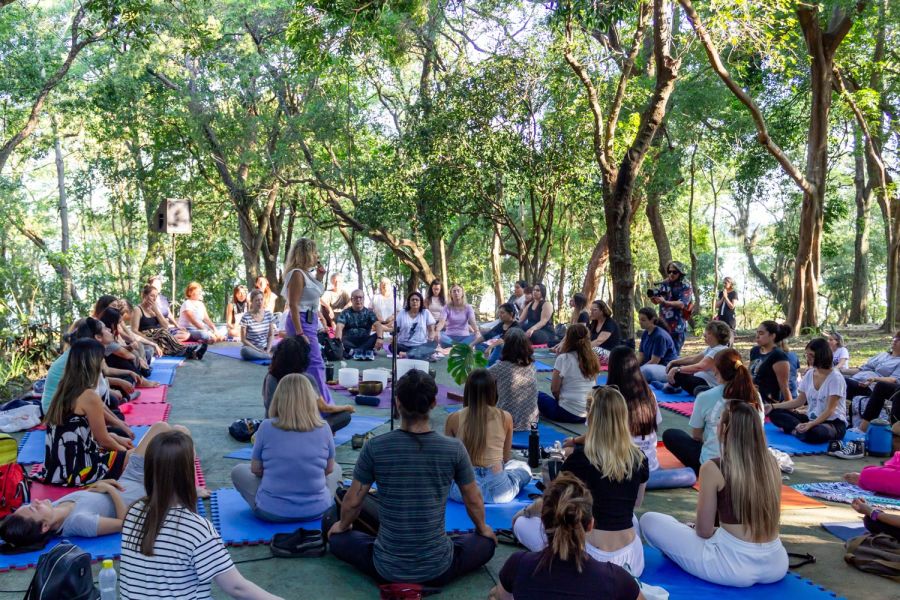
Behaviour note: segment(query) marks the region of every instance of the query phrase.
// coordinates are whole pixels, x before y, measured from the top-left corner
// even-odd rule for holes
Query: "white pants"
[[[635,577],[639,577],[643,572],[645,564],[642,543],[638,529],[633,541],[620,549],[610,552],[601,550],[589,544],[586,548],[587,553],[596,560],[603,562],[609,562],[622,567]],[[533,553],[543,550],[548,543],[542,522],[539,517],[520,517],[515,522],[513,528],[516,538]],[[637,526],[637,520],[633,518],[633,523]]]
[[[657,364],[648,364],[641,365],[640,370],[647,382],[657,381],[668,382],[667,375],[666,366]]]
[[[640,520],[641,528],[648,544],[660,550],[686,572],[712,583],[736,587],[748,587],[758,583],[772,583],[781,580],[788,571],[788,556],[779,538],[767,543],[745,542],[720,527],[709,540],[702,538],[690,527],[665,514],[649,512],[643,515]]]

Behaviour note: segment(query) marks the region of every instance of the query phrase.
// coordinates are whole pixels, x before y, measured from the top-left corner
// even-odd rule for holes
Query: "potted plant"
[[[482,351],[476,350],[468,344],[460,343],[456,343],[451,348],[448,358],[448,372],[455,382],[459,385],[463,385],[469,375],[474,369],[486,367],[488,362]],[[448,397],[462,401],[461,395],[449,392]]]

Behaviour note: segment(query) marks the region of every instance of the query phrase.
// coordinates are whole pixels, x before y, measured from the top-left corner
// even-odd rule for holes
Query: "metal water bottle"
[[[528,455],[528,463],[531,468],[536,468],[540,466],[540,442],[537,422],[531,424],[531,428],[529,436]]]

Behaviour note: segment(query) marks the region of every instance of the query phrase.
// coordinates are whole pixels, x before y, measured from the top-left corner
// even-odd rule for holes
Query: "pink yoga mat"
[[[166,401],[168,385],[159,385],[158,387],[150,388],[138,388],[141,393],[140,397],[131,403],[135,405],[142,404],[152,404],[165,403]]]
[[[125,421],[129,426],[146,425],[151,425],[160,421],[167,421],[171,409],[171,405],[167,403],[141,404],[129,403],[121,404],[119,408],[125,417]]]
[[[30,487],[32,500],[45,500],[55,501],[71,493],[85,489],[81,487],[76,488],[56,485],[49,485],[34,481],[32,481]],[[206,487],[206,482],[199,459],[195,457],[195,483],[197,487]],[[34,465],[30,473],[32,475],[38,472],[42,465]]]
[[[661,402],[659,405],[660,407],[684,416],[689,417],[693,414],[694,402]]]

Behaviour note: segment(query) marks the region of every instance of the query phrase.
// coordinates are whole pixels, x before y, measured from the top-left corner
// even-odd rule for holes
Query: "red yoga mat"
[[[125,421],[129,426],[146,425],[151,425],[160,421],[167,421],[171,409],[171,405],[167,403],[141,404],[126,403],[119,407],[125,417]]]
[[[141,395],[134,401],[130,404],[157,404],[166,402],[168,385],[159,385],[158,387],[150,388],[139,388]]]
[[[694,402],[663,402],[659,403],[660,408],[668,410],[689,418],[692,415],[694,407]]]

